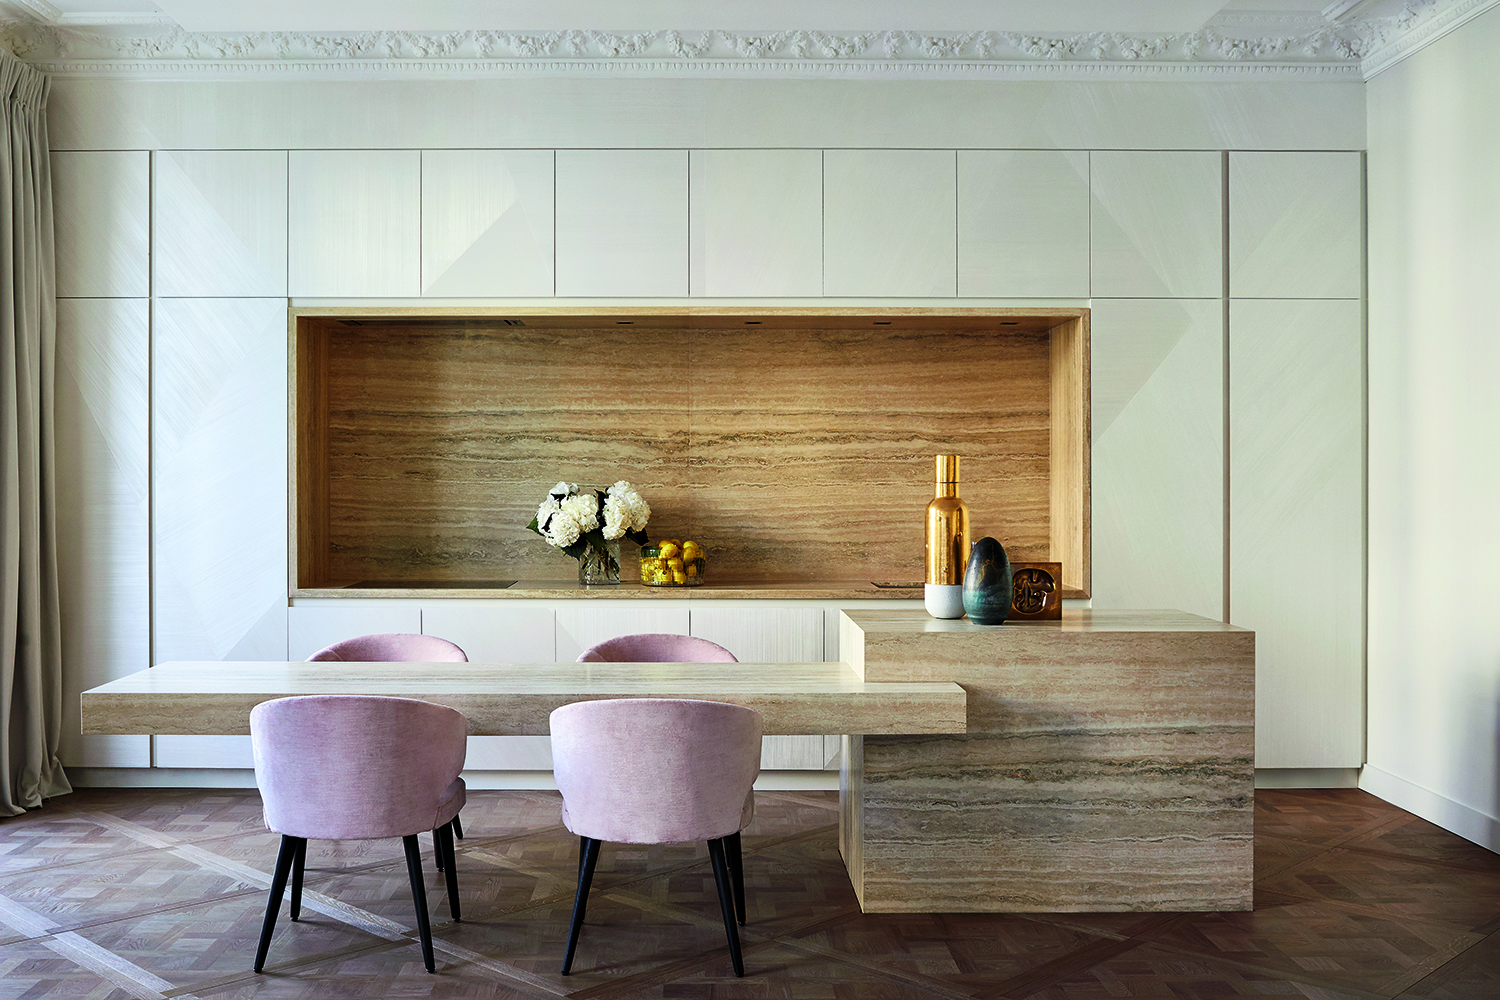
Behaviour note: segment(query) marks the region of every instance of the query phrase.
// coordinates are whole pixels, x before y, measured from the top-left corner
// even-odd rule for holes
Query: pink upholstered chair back
[[[278,699],[256,705],[250,716],[255,771],[268,829],[284,835],[312,839],[363,839],[407,836],[433,830],[451,821],[465,802],[465,788],[459,775],[465,760],[467,720],[455,709],[411,699],[356,695],[318,695]]]
[[[593,646],[578,657],[578,662],[738,662],[735,656],[723,647],[708,640],[685,635],[662,633],[646,633],[615,637]]]
[[[760,712],[721,702],[669,699],[613,699],[573,703],[554,710],[550,718],[554,773],[563,801],[563,822],[578,836],[619,843],[668,843],[721,838],[739,832],[753,818],[753,782],[759,773],[762,727]]]
[[[359,636],[331,644],[308,657],[306,662],[321,661],[377,662],[467,662],[467,657],[462,649],[450,641],[434,636],[400,633],[383,633]]]

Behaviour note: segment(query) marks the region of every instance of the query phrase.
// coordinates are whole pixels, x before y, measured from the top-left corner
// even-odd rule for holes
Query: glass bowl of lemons
[[[696,541],[688,540],[669,539],[661,542],[642,546],[640,550],[640,579],[643,584],[649,586],[694,586],[703,584],[706,562],[705,554]]]

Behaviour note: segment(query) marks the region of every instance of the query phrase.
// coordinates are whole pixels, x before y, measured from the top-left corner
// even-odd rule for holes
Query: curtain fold
[[[59,597],[55,535],[54,393],[56,333],[55,268],[50,163],[44,110],[50,85],[47,77],[0,49],[0,118],[6,145],[0,152],[0,377],[0,545],[5,559],[0,584],[0,816],[17,814],[71,788],[59,761],[63,688]]]

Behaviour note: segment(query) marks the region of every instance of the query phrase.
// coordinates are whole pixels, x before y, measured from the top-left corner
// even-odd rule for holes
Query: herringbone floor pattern
[[[15,998],[599,998],[972,998],[1062,1000],[1235,998],[1500,1000],[1500,858],[1358,790],[1260,791],[1256,799],[1257,896],[1254,912],[1209,914],[861,915],[838,856],[835,793],[760,792],[755,823],[744,835],[749,924],[744,930],[746,979],[732,977],[703,845],[604,848],[573,976],[558,975],[576,872],[576,842],[559,824],[555,793],[471,792],[458,856],[464,920],[452,923],[425,837],[438,975],[423,971],[399,842],[310,843],[303,919],[294,925],[283,913],[264,976],[249,971],[278,839],[264,830],[254,791],[85,790],[0,824],[0,1000]]]

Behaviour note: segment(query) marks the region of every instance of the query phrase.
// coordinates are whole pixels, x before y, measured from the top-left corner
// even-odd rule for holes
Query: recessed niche
[[[557,481],[604,487],[623,479],[634,483],[652,506],[650,537],[693,537],[707,549],[715,583],[921,580],[924,509],[932,494],[933,455],[959,453],[974,536],[994,535],[1017,560],[1062,562],[1066,596],[1089,595],[1088,310],[739,310],[539,310],[498,314],[321,309],[292,311],[293,592],[303,596],[364,581],[566,580],[576,574],[576,564],[524,527]]]

